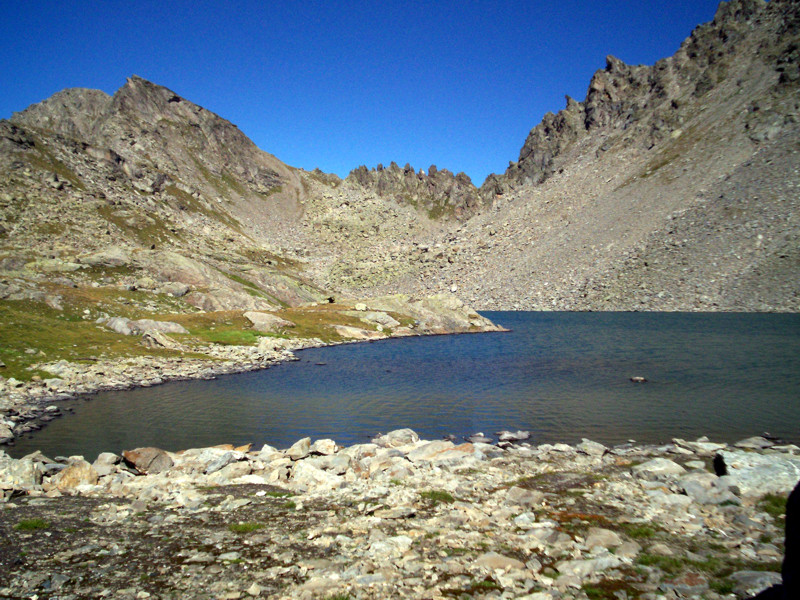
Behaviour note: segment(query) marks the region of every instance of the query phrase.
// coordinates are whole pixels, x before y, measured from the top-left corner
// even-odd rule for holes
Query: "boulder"
[[[138,471],[143,474],[160,473],[166,471],[174,465],[174,462],[167,452],[161,449],[150,447],[144,447],[131,450],[123,451],[122,456],[127,463]]]
[[[113,317],[105,320],[105,326],[117,333],[124,335],[133,335],[133,330],[131,326],[131,320],[123,317]]]
[[[622,560],[616,556],[611,554],[607,554],[596,558],[585,560],[568,560],[562,561],[556,564],[556,569],[560,574],[576,576],[580,578],[586,578],[610,568],[614,568],[622,564]]]
[[[505,571],[514,569],[521,570],[526,568],[524,563],[516,559],[493,552],[488,552],[475,559],[474,564],[480,567],[484,567],[492,571],[498,570]]]
[[[71,490],[81,485],[96,485],[99,477],[98,473],[91,464],[84,460],[76,458],[70,461],[70,464],[51,479],[51,484],[55,486],[59,491]]]
[[[310,448],[310,454],[331,455],[337,453],[338,447],[335,441],[331,439],[322,439],[314,441]]]
[[[108,475],[116,471],[116,467],[122,460],[120,456],[109,452],[100,453],[92,465],[93,467],[100,477]]]
[[[0,449],[0,489],[13,490],[29,489],[42,483],[43,472],[40,464],[29,459],[21,459],[17,460],[9,457]]]
[[[800,466],[800,457],[775,453],[766,454],[738,450],[719,452],[726,464],[731,484],[736,486],[743,496],[759,496],[769,493],[780,494],[790,492],[797,483]]]
[[[191,288],[188,284],[179,282],[169,282],[163,285],[162,285],[155,290],[159,293],[171,295],[175,297],[182,297],[189,293]]]
[[[729,578],[736,582],[734,590],[739,597],[748,598],[755,596],[764,590],[774,585],[782,584],[782,578],[780,573],[765,571],[739,571],[731,574]]]
[[[577,450],[588,455],[593,456],[601,456],[607,452],[607,448],[601,444],[585,438],[583,438],[582,442],[577,445]]]
[[[250,321],[255,330],[265,333],[273,332],[287,328],[295,327],[295,323],[269,313],[251,311],[247,311],[242,315]]]
[[[513,486],[507,490],[504,504],[520,506],[531,508],[539,506],[544,497],[544,493],[537,490],[529,490],[521,487]]]
[[[129,325],[134,333],[142,333],[142,334],[155,331],[163,333],[174,333],[185,334],[190,333],[183,326],[178,323],[169,321],[157,321],[149,319],[141,319],[134,321],[130,321]]]
[[[631,470],[635,476],[645,479],[661,479],[687,472],[682,466],[669,459],[659,457],[635,466]]]
[[[372,440],[372,443],[382,447],[390,447],[394,448],[411,444],[414,444],[419,441],[419,437],[416,432],[408,428],[394,430],[384,435],[381,435]]]
[[[387,337],[383,332],[367,330],[361,328],[342,325],[332,325],[333,329],[342,337],[347,339],[360,340],[381,339]]]
[[[97,266],[116,267],[128,265],[131,261],[131,256],[128,249],[117,246],[111,246],[99,252],[84,256],[79,259],[80,263],[92,266]]]
[[[289,448],[286,452],[286,454],[291,460],[296,461],[300,460],[308,456],[310,452],[311,441],[309,436],[298,441]]]
[[[330,472],[324,471],[310,464],[306,461],[300,461],[294,464],[291,480],[292,484],[302,489],[308,490],[311,489],[337,489],[345,483],[343,478]]]
[[[181,344],[160,331],[148,331],[143,334],[141,342],[142,345],[148,348],[161,348],[179,350],[183,348]]]
[[[601,528],[593,527],[589,529],[585,542],[584,542],[587,547],[591,549],[596,547],[609,548],[617,547],[622,544],[622,540],[618,534],[612,530]]]

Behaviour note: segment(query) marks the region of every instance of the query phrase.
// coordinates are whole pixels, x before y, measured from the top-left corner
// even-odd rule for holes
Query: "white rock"
[[[680,465],[669,459],[659,457],[635,466],[631,469],[634,475],[647,479],[661,479],[665,477],[686,473],[685,469]]]
[[[309,455],[311,442],[310,437],[306,437],[296,442],[286,451],[286,455],[293,460],[297,461],[304,458]]]

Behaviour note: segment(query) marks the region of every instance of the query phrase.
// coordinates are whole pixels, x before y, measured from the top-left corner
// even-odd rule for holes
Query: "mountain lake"
[[[38,449],[50,456],[80,454],[92,461],[100,452],[150,446],[173,450],[227,443],[286,448],[302,437],[331,438],[342,445],[366,442],[377,433],[410,426],[425,440],[454,435],[458,439],[480,431],[494,439],[502,429],[531,431],[530,443],[579,442],[583,437],[607,444],[668,442],[673,436],[691,440],[706,434],[714,441],[732,441],[766,432],[793,443],[800,443],[800,315],[737,313],[605,313],[485,312],[486,316],[512,332],[403,338],[298,351],[298,359],[262,370],[205,380],[173,382],[149,388],[104,393],[60,403],[74,411],[4,450],[17,458]],[[646,377],[647,383],[632,383],[631,377]]]

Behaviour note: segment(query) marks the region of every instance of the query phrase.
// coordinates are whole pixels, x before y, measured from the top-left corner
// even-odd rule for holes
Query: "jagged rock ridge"
[[[383,197],[391,197],[399,201],[424,209],[431,218],[452,217],[462,220],[474,215],[481,207],[477,189],[467,175],[462,172],[455,175],[447,169],[438,169],[435,165],[431,165],[426,173],[420,169],[417,173],[408,163],[402,169],[394,161],[386,168],[381,164],[369,170],[363,165],[351,172],[347,179]]]

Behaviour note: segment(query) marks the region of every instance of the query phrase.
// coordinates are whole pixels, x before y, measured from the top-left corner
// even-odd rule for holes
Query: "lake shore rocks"
[[[145,448],[100,455],[92,465],[80,457],[47,457],[38,452],[17,460],[0,453],[0,597],[229,598],[522,598],[538,600],[621,598],[652,600],[691,598],[710,600],[745,598],[778,581],[784,543],[781,501],[798,481],[789,476],[800,462],[800,447],[750,439],[748,450],[720,443],[729,473],[719,478],[702,447],[689,451],[684,444],[602,446],[587,439],[576,445],[454,443],[448,440],[421,440],[410,428],[380,435],[371,442],[341,448],[332,440],[302,439],[287,449],[220,446],[179,451]],[[772,496],[754,491],[768,478]]]

